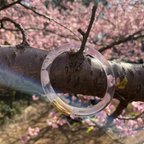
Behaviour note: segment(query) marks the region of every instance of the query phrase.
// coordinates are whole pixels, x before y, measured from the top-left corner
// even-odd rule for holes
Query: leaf
[[[92,126],[88,127],[88,128],[86,132],[89,133],[93,131],[95,129],[93,128],[95,127]]]
[[[126,86],[128,82],[128,80],[126,76],[125,76],[121,82],[117,84],[117,88],[122,89],[124,89]]]

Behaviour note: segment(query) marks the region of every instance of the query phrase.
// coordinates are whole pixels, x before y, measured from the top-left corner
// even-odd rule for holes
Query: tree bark
[[[103,96],[106,88],[106,78],[102,68],[97,62],[94,58],[88,55],[84,55],[77,58],[72,56],[67,53],[63,53],[55,59],[50,68],[50,77],[51,83],[54,88],[63,92],[67,92],[71,93],[100,96]],[[43,93],[40,80],[40,76],[41,68],[42,64],[48,53],[48,51],[39,49],[31,48],[30,47],[22,49],[15,47],[0,47],[0,91],[4,88],[11,88],[32,94],[38,94]],[[119,62],[109,61],[115,75],[116,82],[118,78],[122,81],[126,77],[128,81],[124,88],[122,89],[116,86],[114,98],[121,100],[122,99],[128,102],[135,101],[144,101],[144,95],[143,97],[144,89],[144,64],[132,64],[123,62]],[[78,67],[73,68],[74,63]]]
[[[144,101],[144,69],[144,64],[133,64],[122,62],[111,62],[111,65],[115,75],[115,79],[120,78],[120,82],[121,81],[126,77],[128,81],[126,85],[125,84],[125,88],[121,89],[117,87],[116,88],[115,93],[115,97],[119,99],[122,99],[129,102],[136,101]]]
[[[20,91],[30,94],[38,94],[43,92],[42,89],[40,80],[40,76],[41,66],[47,54],[47,51],[33,48],[29,47],[24,48],[10,47],[0,47],[0,90],[6,89],[7,88],[11,88]]]
[[[83,55],[83,57],[78,57],[73,55],[69,53],[63,53],[54,60],[50,68],[50,77],[51,83],[55,90],[64,92],[69,93],[79,94],[90,95],[96,96],[103,97],[104,93],[106,89],[106,77],[102,68],[96,60],[92,57],[88,55]],[[127,82],[123,88],[119,87],[115,84],[115,91],[114,98],[128,102],[135,101],[144,101],[144,95],[143,97],[144,89],[144,75],[143,77],[144,69],[144,65],[142,64],[132,64],[123,62],[119,62],[109,61],[114,73],[116,82],[117,82],[119,78],[120,84],[126,78]]]

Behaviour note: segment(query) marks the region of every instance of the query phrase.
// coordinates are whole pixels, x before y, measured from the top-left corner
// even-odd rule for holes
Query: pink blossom
[[[30,136],[34,137],[37,136],[39,134],[40,130],[38,127],[34,128],[29,127],[28,130],[29,137]]]
[[[20,139],[20,144],[27,144],[27,142],[30,138],[30,136],[21,136]]]
[[[32,100],[34,101],[38,101],[39,99],[39,97],[35,95],[32,95]]]

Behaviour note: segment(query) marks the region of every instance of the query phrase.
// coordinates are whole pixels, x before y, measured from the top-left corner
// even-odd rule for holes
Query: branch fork
[[[79,27],[78,32],[83,36],[82,43],[80,49],[77,53],[80,54],[82,54],[85,48],[88,37],[90,32],[95,19],[95,15],[98,5],[97,3],[93,6],[92,11],[91,18],[86,32],[83,32]]]
[[[19,30],[20,30],[20,31],[22,35],[22,43],[16,46],[18,48],[30,47],[29,46],[29,45],[26,38],[26,34],[24,28],[22,27],[23,26],[17,23],[13,20],[7,17],[2,17],[4,18],[0,19],[0,25],[1,23],[0,27],[1,25],[0,29],[5,29],[4,24],[4,22],[7,22],[5,21],[13,23],[15,27]]]

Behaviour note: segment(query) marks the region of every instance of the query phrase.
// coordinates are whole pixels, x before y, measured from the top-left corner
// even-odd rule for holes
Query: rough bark
[[[106,77],[102,68],[96,60],[92,57],[88,55],[85,55],[80,57],[76,57],[72,54],[68,53],[64,53],[55,59],[51,66],[50,71],[50,78],[52,86],[58,91],[60,91],[78,94],[91,95],[102,97],[105,91],[106,87]],[[142,64],[133,64],[122,62],[117,62],[111,61],[109,62],[112,68],[115,75],[115,80],[120,79],[120,83],[125,77],[128,81],[124,88],[120,88],[116,86],[114,98],[125,101],[129,102],[134,101],[144,101],[143,92],[144,94],[144,79],[143,75],[144,71],[144,65]]]
[[[96,62],[94,58],[88,55],[84,55],[80,57],[76,57],[71,55],[72,54],[64,53],[56,58],[53,63],[50,69],[50,78],[52,86],[57,90],[65,92],[79,93],[81,94],[90,95],[103,96],[106,88],[106,78],[103,71],[102,67]],[[47,51],[33,48],[30,47],[22,49],[14,47],[0,47],[0,82],[1,89],[9,87],[18,90],[29,93],[42,93],[40,78],[40,73],[42,64],[48,52]],[[144,101],[143,92],[144,94],[144,75],[143,77],[144,69],[144,64],[131,64],[122,62],[118,62],[110,61],[113,70],[115,75],[115,79],[120,78],[121,82],[125,76],[128,81],[125,88],[121,89],[116,87],[114,98],[115,98],[129,102],[134,101]]]
[[[50,68],[50,80],[53,87],[58,91],[62,91],[68,93],[81,94],[88,95],[101,96],[101,98],[104,94],[106,89],[106,79],[105,74],[102,68],[97,61],[89,56],[83,55],[80,56],[74,55],[66,52],[56,58],[52,64]]]
[[[107,77],[102,67],[96,60],[96,59],[89,55],[81,54],[83,55],[77,55],[77,53],[65,52],[64,52],[55,59],[51,65],[49,69],[50,83],[51,81],[52,86],[57,92],[61,92],[77,94],[90,95],[101,97],[103,97],[105,93],[107,85]],[[128,63],[120,62],[109,61],[110,64],[115,76],[115,82],[116,80],[114,98],[118,99],[119,103],[116,109],[112,114],[107,117],[107,122],[106,126],[110,126],[114,118],[118,117],[131,101],[144,101],[143,92],[144,94],[144,79],[143,75],[144,71],[144,65],[142,64],[132,64]],[[122,85],[124,86],[119,86],[119,84],[123,83],[124,80],[126,80],[125,84]],[[119,83],[117,85],[117,83],[119,79]],[[109,92],[110,93],[111,89]]]
[[[126,77],[128,81],[124,89],[120,89],[116,87],[115,93],[115,97],[121,99],[122,99],[129,102],[136,101],[144,101],[144,75],[143,77],[144,71],[144,64],[133,64],[121,62],[111,62],[111,65],[113,69],[115,76],[116,80],[118,78],[120,78],[121,81]]]
[[[47,55],[47,51],[42,50],[28,47],[23,48],[15,47],[0,47],[0,86],[1,90],[8,88],[12,88],[29,94],[37,94],[42,92],[42,90],[40,80],[40,76],[41,66],[46,55]]]

